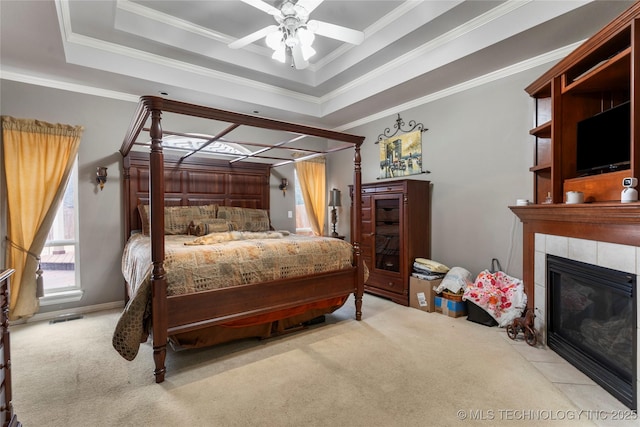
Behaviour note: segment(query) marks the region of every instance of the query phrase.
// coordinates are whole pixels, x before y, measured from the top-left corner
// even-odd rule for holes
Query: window
[[[41,254],[41,267],[43,271],[44,297],[71,291],[76,291],[80,289],[80,285],[78,265],[78,231],[77,186],[78,176],[76,159],[62,200]]]
[[[294,177],[295,185],[294,189],[295,197],[296,225],[296,234],[311,235],[313,234],[309,221],[305,204],[301,191],[297,175],[294,170]]]
[[[192,134],[183,136],[173,135],[163,135],[162,145],[165,149],[191,152],[199,149],[201,154],[208,154],[237,157],[238,155],[243,156],[252,154],[252,151],[235,142],[227,141],[222,138],[216,139],[213,135],[197,134]]]

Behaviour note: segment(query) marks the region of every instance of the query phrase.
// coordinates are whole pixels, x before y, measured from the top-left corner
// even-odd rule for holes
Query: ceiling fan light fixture
[[[285,63],[286,59],[286,51],[285,44],[281,43],[279,48],[273,51],[272,59],[276,60],[282,63]]]
[[[279,49],[282,44],[283,38],[282,33],[280,29],[277,30],[270,33],[265,37],[265,41],[268,47],[274,50],[274,51]]]
[[[287,47],[292,48],[298,45],[299,44],[299,40],[295,35],[287,34],[287,37],[284,38],[284,43]]]
[[[297,30],[296,34],[302,46],[305,47],[303,46],[311,47],[312,44],[315,38],[315,37],[314,33],[310,31],[306,28],[305,27],[301,27]]]
[[[316,54],[316,52],[314,48],[309,45],[301,44],[301,50],[303,59],[306,61],[314,55]]]
[[[277,24],[265,27],[228,44],[230,48],[237,49],[248,45],[264,37],[266,45],[273,50],[272,58],[285,63],[287,56],[291,56],[292,66],[298,69],[304,69],[309,66],[308,59],[317,53],[312,46],[316,35],[318,35],[353,44],[361,44],[365,38],[363,32],[323,21],[309,20],[310,15],[324,0],[240,0],[245,3],[272,15]]]

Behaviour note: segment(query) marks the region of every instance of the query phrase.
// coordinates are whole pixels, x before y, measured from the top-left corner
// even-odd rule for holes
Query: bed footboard
[[[153,325],[154,373],[157,384],[163,382],[166,371],[165,362],[168,336],[204,329],[213,326],[226,324],[257,316],[283,311],[316,302],[354,294],[356,301],[362,300],[362,295],[357,292],[357,283],[358,269],[354,267],[345,270],[263,283],[230,287],[183,295],[169,296],[161,289],[163,285],[162,280],[152,283]],[[356,308],[356,318],[361,317],[358,313]],[[271,321],[283,320],[276,318]]]

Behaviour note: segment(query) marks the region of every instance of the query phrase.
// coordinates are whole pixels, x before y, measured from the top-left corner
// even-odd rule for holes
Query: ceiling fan
[[[292,67],[303,69],[309,65],[308,60],[316,52],[311,46],[316,34],[353,44],[360,44],[364,39],[364,32],[321,21],[309,20],[309,14],[321,4],[324,0],[282,0],[278,7],[273,6],[262,0],[240,0],[271,15],[276,19],[277,25],[270,25],[237,40],[229,44],[229,48],[238,49],[250,44],[264,37],[267,45],[274,50],[272,58],[284,63],[289,52],[292,59]]]

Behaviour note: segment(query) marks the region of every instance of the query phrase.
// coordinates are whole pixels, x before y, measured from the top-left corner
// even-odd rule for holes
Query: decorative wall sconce
[[[286,178],[282,178],[281,183],[279,186],[279,188],[283,193],[283,198],[286,194],[286,191],[288,187],[288,179]]]
[[[99,166],[98,166],[96,170],[96,182],[100,187],[101,192],[107,180],[107,167]]]
[[[335,188],[331,190],[330,196],[329,205],[332,209],[331,211],[332,233],[332,237],[337,237],[339,236],[336,230],[337,216],[337,210],[336,208],[341,206],[341,191]]]

